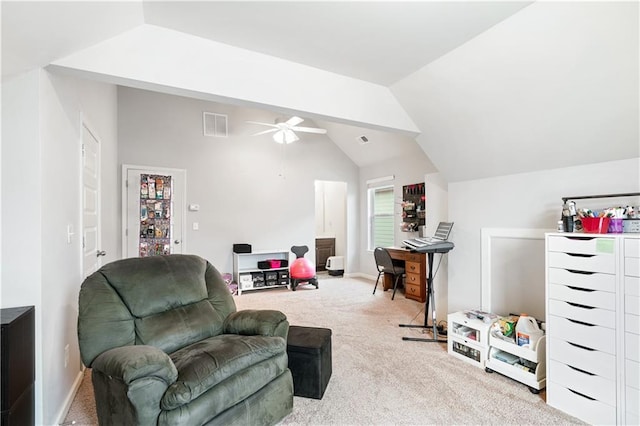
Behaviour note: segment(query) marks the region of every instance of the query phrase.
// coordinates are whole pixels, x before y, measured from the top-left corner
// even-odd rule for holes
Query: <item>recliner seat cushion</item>
[[[223,334],[190,345],[170,354],[178,372],[178,380],[169,387],[163,397],[161,404],[163,410],[172,410],[190,402],[220,383],[242,371],[255,367],[264,361],[274,358],[278,361],[266,368],[259,368],[260,383],[254,380],[242,381],[242,389],[224,389],[227,394],[250,395],[284,372],[287,368],[286,347],[286,342],[282,337],[229,335]]]

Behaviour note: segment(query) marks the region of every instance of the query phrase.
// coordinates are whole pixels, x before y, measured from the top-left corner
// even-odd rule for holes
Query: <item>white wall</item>
[[[308,257],[315,261],[315,180],[346,181],[349,200],[358,197],[358,170],[355,164],[324,135],[302,134],[300,141],[287,145],[275,144],[270,135],[250,136],[265,129],[245,122],[249,120],[273,123],[277,116],[273,113],[129,88],[120,88],[118,93],[119,135],[119,163],[187,169],[187,187],[186,202],[200,204],[199,212],[186,212],[187,251],[207,258],[222,272],[232,272],[232,243],[251,243],[254,250],[289,249],[293,245],[308,245],[311,249]],[[228,114],[229,138],[204,137],[202,133],[202,111]],[[345,261],[349,270],[357,270],[357,239],[348,245]],[[358,223],[357,212],[348,200],[347,230],[349,236]],[[192,222],[199,222],[199,231],[192,230]],[[305,125],[313,126],[311,121],[305,121]]]
[[[315,204],[315,213],[316,227],[315,232],[316,238],[324,237],[335,238],[335,256],[345,256],[347,246],[346,235],[347,225],[346,221],[347,215],[347,186],[345,182],[315,181],[315,188],[316,193]],[[357,244],[357,241],[352,241],[352,244]]]
[[[76,329],[78,293],[81,282],[81,151],[81,114],[89,119],[103,142],[103,183],[105,187],[103,205],[113,204],[113,177],[115,173],[116,93],[114,86],[62,78],[41,70],[37,70],[3,83],[3,123],[11,124],[3,128],[3,246],[3,307],[31,304],[36,306],[36,424],[54,424],[60,421],[81,371]],[[115,216],[104,215],[105,247],[118,247],[112,231],[115,227]],[[69,344],[69,364],[64,368],[64,347]],[[68,244],[67,225],[72,225],[76,233]]]
[[[364,274],[375,278],[378,274],[372,250],[368,250],[368,202],[367,197],[368,189],[367,184],[368,180],[395,175],[394,181],[380,183],[383,185],[393,184],[394,188],[395,237],[395,246],[400,247],[403,239],[418,236],[417,232],[408,233],[400,231],[400,225],[402,221],[402,186],[424,182],[425,174],[432,171],[432,166],[426,155],[418,155],[408,158],[392,158],[386,161],[370,166],[360,168],[360,214],[358,223],[360,243],[360,272]],[[427,216],[430,210],[427,206]]]
[[[455,222],[452,240],[456,247],[449,253],[448,312],[481,307],[481,272],[480,229],[485,228],[514,228],[555,229],[561,213],[562,197],[616,193],[640,192],[640,158],[631,159],[529,173],[525,173],[449,184],[449,218]],[[636,197],[631,199],[603,199],[577,201],[578,207],[600,207],[611,205],[638,205],[640,200]]]

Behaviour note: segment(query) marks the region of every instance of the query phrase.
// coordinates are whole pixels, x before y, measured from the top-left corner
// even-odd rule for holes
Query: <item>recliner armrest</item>
[[[170,357],[160,349],[151,346],[140,345],[119,347],[104,352],[94,359],[92,366],[92,376],[95,394],[97,414],[101,424],[114,425],[134,424],[139,426],[156,425],[161,411],[161,400],[168,387],[177,380],[178,372]]]
[[[289,324],[286,317],[282,312],[274,310],[243,310],[232,313],[225,319],[224,326],[224,333],[229,334],[251,335],[274,336],[282,337],[286,340],[289,328]]]

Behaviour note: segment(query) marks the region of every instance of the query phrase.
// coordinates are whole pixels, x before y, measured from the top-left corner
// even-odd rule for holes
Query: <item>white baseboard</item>
[[[352,273],[346,274],[343,276],[350,278],[361,278],[373,281],[375,282],[377,277],[367,274],[359,272],[355,273]]]
[[[64,401],[64,403],[59,412],[57,418],[58,419],[56,423],[58,425],[62,425],[65,419],[73,401],[82,381],[86,367],[82,366],[82,368],[76,377],[68,395],[67,396]]]

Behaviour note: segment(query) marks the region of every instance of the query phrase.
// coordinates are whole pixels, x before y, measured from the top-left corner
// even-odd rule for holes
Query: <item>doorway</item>
[[[327,254],[331,249],[327,247],[327,243],[331,243],[332,238],[335,242],[333,252],[335,256],[341,256],[346,257],[347,241],[347,183],[338,181],[325,181],[315,180],[315,227],[316,249],[316,269],[320,271],[324,270]]]
[[[127,165],[123,165],[123,257],[143,257],[167,254],[177,254],[186,253],[186,247],[184,223],[185,211],[186,171],[182,169],[175,169]]]

